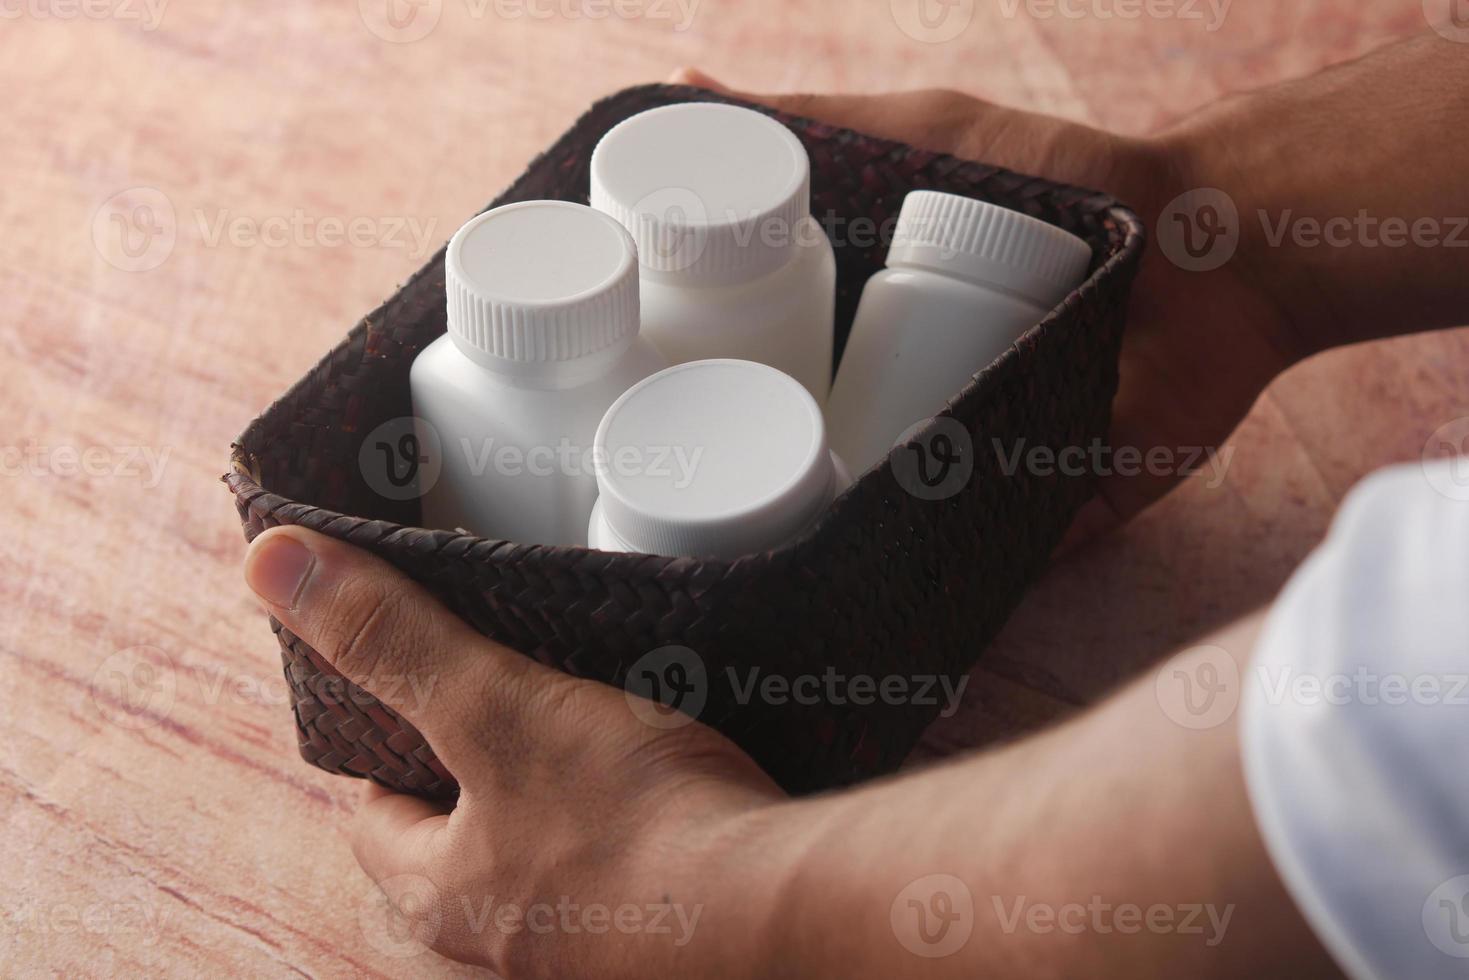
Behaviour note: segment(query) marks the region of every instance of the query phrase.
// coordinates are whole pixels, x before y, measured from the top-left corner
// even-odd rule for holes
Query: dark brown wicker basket
[[[417,502],[388,500],[370,489],[357,462],[362,441],[378,424],[411,414],[408,380],[411,359],[445,329],[443,254],[439,254],[238,437],[228,477],[248,539],[279,523],[304,526],[369,549],[424,583],[483,634],[569,673],[621,686],[631,665],[654,649],[676,645],[695,651],[707,669],[707,702],[699,717],[740,743],[788,791],[805,793],[895,769],[940,708],[938,704],[740,700],[726,673],[772,675],[941,676],[956,680],[967,672],[1040,570],[1090,488],[1086,479],[1006,471],[990,445],[1081,446],[1107,432],[1128,292],[1145,242],[1138,217],[1108,196],[779,114],[807,145],[813,166],[813,213],[841,229],[857,218],[888,222],[912,188],[933,188],[988,200],[1048,220],[1090,241],[1096,256],[1089,281],[953,398],[946,412],[973,436],[972,473],[962,491],[938,501],[905,492],[889,460],[860,479],[809,534],[785,547],[732,562],[635,556],[489,540],[417,528]],[[314,765],[426,796],[452,796],[457,787],[417,731],[365,693],[345,683],[316,652],[273,621],[291,690],[302,755]],[[731,101],[694,88],[646,86],[623,91],[597,104],[491,206],[531,199],[587,200],[589,156],[601,135],[630,114],[689,99]],[[839,350],[866,278],[882,266],[886,247],[837,242]]]

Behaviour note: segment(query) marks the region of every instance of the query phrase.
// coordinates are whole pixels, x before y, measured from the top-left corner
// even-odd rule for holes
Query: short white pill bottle
[[[673,364],[712,358],[746,359],[768,364],[796,378],[822,403],[829,392],[833,357],[833,322],[836,274],[832,245],[810,210],[810,164],[805,148],[790,129],[754,110],[714,103],[687,103],[656,108],[625,120],[602,137],[591,160],[591,205],[624,223],[637,241],[642,270],[642,331]]]
[[[1093,254],[1086,242],[1064,230],[1024,214],[973,199],[931,191],[913,191],[904,199],[884,269],[866,283],[826,410],[834,449],[859,474],[880,462],[912,426],[936,415],[968,382],[1057,306],[1084,278]]]
[[[422,488],[424,525],[529,544],[584,545],[588,519],[597,491],[590,446],[603,413],[626,389],[668,363],[640,336],[636,252],[629,234],[611,218],[582,205],[556,201],[533,201],[504,206],[477,216],[457,231],[446,251],[447,332],[418,354],[410,371],[410,386],[421,446],[438,445],[443,461],[433,485]]]
[[[606,412],[595,439],[600,494],[589,523],[589,546],[599,550],[729,559],[773,549],[807,531],[851,481],[845,467],[829,449],[820,408],[806,389],[784,373],[751,361],[716,359],[683,364],[655,374],[629,390]]]

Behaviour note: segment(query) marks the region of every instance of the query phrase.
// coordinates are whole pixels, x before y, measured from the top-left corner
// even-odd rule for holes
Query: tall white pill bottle
[[[637,242],[641,267],[642,333],[674,364],[713,358],[743,359],[767,364],[797,379],[821,403],[830,389],[836,273],[832,246],[821,226],[811,215],[809,157],[794,133],[768,116],[745,108],[713,103],[687,103],[656,108],[629,118],[608,132],[595,149],[591,163],[590,203],[627,227]]]

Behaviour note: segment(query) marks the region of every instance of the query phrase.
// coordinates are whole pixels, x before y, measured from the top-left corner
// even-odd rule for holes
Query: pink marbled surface
[[[1,513],[0,728],[0,973],[438,975],[460,970],[431,956],[395,961],[368,942],[359,917],[374,895],[338,833],[358,788],[299,763],[276,650],[236,571],[244,543],[219,476],[236,431],[423,260],[412,247],[296,241],[281,248],[210,240],[219,218],[292,215],[415,219],[432,249],[599,95],[694,63],[747,90],[876,90],[939,85],[1128,132],[1143,132],[1223,93],[1308,71],[1424,26],[1418,3],[1237,0],[1221,30],[1178,20],[1040,20],[981,3],[969,28],[949,44],[920,44],[896,29],[887,1],[701,0],[691,21],[471,18],[472,5],[446,0],[438,29],[417,43],[387,44],[367,30],[355,4],[310,0],[268,8],[203,1],[168,6],[152,31],[112,7],[101,20],[23,14],[0,27],[0,83],[7,94],[7,139],[0,144],[0,408],[9,447],[104,449],[107,474],[6,473]],[[1187,485],[1120,535],[1056,568],[1021,610],[979,672],[964,710],[930,734],[928,754],[1009,734],[1099,694],[1144,664],[1269,598],[1321,535],[1338,500],[1357,477],[1389,461],[1416,459],[1430,431],[1469,411],[1466,335],[1455,332],[1333,353],[1280,378],[1235,437],[1237,455],[1222,488]],[[115,269],[93,243],[93,215],[117,191],[156,188],[174,209],[177,243],[165,261],[145,273]],[[166,698],[141,717],[117,711],[108,671],[148,663]],[[158,480],[124,471],[130,446],[168,455]],[[1017,677],[1067,691],[1060,702],[1016,686]]]

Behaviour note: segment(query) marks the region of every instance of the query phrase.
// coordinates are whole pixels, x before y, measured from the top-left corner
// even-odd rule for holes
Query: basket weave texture
[[[243,432],[234,446],[229,484],[248,540],[276,524],[303,526],[368,549],[423,583],[480,632],[554,668],[621,687],[645,655],[674,645],[692,651],[705,672],[701,720],[729,735],[789,791],[801,794],[894,770],[942,707],[929,678],[961,679],[1010,614],[1091,491],[1086,478],[1006,467],[1013,448],[1083,446],[1107,432],[1129,290],[1146,238],[1138,217],[1109,196],[776,113],[802,139],[812,159],[813,212],[833,236],[838,268],[837,334],[840,351],[864,284],[882,266],[886,247],[874,230],[888,230],[907,191],[926,188],[968,195],[1030,214],[1078,234],[1094,247],[1089,280],[954,397],[943,415],[967,430],[962,491],[924,500],[893,469],[912,443],[860,478],[808,534],[777,550],[730,561],[626,555],[490,540],[419,528],[417,501],[386,499],[370,487],[358,458],[365,439],[379,425],[411,415],[408,376],[412,358],[446,329],[442,251]],[[458,786],[414,727],[339,675],[315,651],[272,619],[292,697],[301,753],[310,764],[423,796],[452,797]],[[736,101],[687,87],[647,86],[625,90],[596,104],[490,206],[535,199],[587,200],[589,158],[599,138],[619,121],[648,108],[683,101]],[[750,697],[748,683],[770,677],[835,677],[852,696],[829,697],[825,681],[809,696]],[[858,696],[861,677],[906,679],[908,698]],[[915,436],[918,445],[945,425],[942,421]]]

